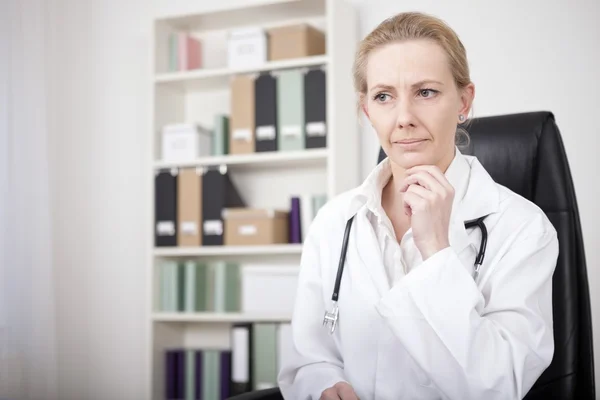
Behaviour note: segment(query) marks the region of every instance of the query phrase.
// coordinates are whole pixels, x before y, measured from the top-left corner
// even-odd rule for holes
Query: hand
[[[405,213],[411,217],[411,225],[416,246],[425,260],[437,252],[449,246],[448,232],[450,218],[454,196],[454,189],[445,176],[437,166],[417,166],[406,170],[407,175],[400,189],[404,194],[403,200]]]
[[[348,383],[344,382],[337,382],[334,386],[327,389],[323,391],[319,400],[359,400],[356,394],[353,389]]]

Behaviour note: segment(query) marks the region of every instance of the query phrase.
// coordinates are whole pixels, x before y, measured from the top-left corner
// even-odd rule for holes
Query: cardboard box
[[[288,243],[289,239],[289,213],[286,211],[268,210],[245,208],[229,208],[224,210],[223,216],[225,223],[225,245],[260,245],[283,244]]]
[[[212,135],[210,131],[202,128],[193,124],[173,124],[163,127],[162,132],[161,157],[163,161],[173,162],[190,161],[200,157],[209,156],[211,152],[212,144]]]
[[[292,315],[296,296],[296,290],[298,283],[299,268],[290,266],[251,264],[245,264],[241,271],[241,311],[245,313],[270,313],[278,315]],[[277,298],[277,302],[272,300]]]
[[[231,107],[230,126],[229,149],[229,154],[240,154],[253,153],[255,149],[255,87],[254,76],[250,75],[235,75],[231,81]]]
[[[269,37],[269,60],[271,61],[298,58],[325,54],[326,50],[326,45],[325,34],[321,31],[308,24],[297,24],[288,26],[273,28],[268,31]]]
[[[267,36],[265,31],[260,28],[236,29],[229,32],[227,48],[228,52],[228,68],[243,68],[259,66],[263,64],[267,61]]]

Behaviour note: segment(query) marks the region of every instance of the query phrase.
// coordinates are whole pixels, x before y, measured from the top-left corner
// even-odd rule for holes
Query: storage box
[[[229,143],[229,154],[245,154],[255,152],[255,77],[252,75],[237,75],[232,78],[230,83],[231,91],[231,113],[229,126],[230,130]]]
[[[326,45],[325,44],[325,34],[321,31],[308,24],[298,24],[288,26],[273,28],[268,31],[269,39],[269,61],[279,60],[290,59],[325,54]]]
[[[245,208],[228,208],[223,211],[223,216],[225,223],[225,245],[262,245],[281,244],[288,243],[289,237],[289,213],[285,211],[253,209]]]
[[[259,66],[263,64],[267,61],[267,36],[264,30],[260,28],[245,28],[230,31],[228,37],[228,68],[243,68]]]
[[[170,162],[190,161],[200,157],[209,156],[211,152],[212,138],[211,132],[193,124],[172,124],[164,127],[162,131],[162,160]]]
[[[299,268],[290,266],[274,266],[252,265],[245,265],[242,269],[241,307],[243,313],[287,315],[291,316],[293,311],[298,281]]]

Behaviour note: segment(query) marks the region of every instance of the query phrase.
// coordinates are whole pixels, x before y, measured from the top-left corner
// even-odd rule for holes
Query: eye
[[[372,99],[378,102],[385,102],[388,98],[389,100],[390,95],[386,93],[377,93]]]
[[[435,96],[439,92],[433,89],[423,89],[419,90],[419,95],[424,98],[430,98]]]

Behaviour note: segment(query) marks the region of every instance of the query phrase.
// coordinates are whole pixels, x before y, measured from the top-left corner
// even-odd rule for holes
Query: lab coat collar
[[[455,147],[455,155],[453,160],[445,173],[446,177],[455,190],[451,215],[449,235],[450,245],[457,250],[461,250],[469,244],[468,236],[464,226],[465,222],[497,212],[499,205],[499,191],[495,182],[480,163],[475,156],[463,155],[457,147]],[[345,213],[345,219],[347,220],[356,214],[361,208],[365,206],[371,210],[375,208],[373,202],[381,201],[381,190],[384,185],[382,181],[387,181],[391,175],[390,159],[386,157],[373,170],[359,187],[351,198]]]

